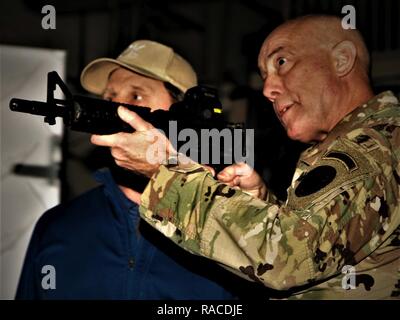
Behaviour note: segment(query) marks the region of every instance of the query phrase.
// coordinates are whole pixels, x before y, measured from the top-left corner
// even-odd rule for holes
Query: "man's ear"
[[[357,51],[354,43],[348,40],[344,40],[336,45],[332,50],[332,56],[336,73],[340,78],[348,74],[354,67],[357,54]]]

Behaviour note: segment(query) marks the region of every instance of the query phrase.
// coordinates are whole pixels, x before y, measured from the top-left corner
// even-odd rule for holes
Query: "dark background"
[[[327,13],[345,16],[341,12],[342,6],[350,4],[356,8],[356,27],[361,31],[372,54],[372,75],[375,92],[391,89],[399,95],[400,89],[400,68],[398,62],[400,58],[400,0],[360,0],[356,1],[310,0],[263,1],[217,0],[213,1],[177,0],[160,1],[96,0],[51,1],[3,0],[0,4],[0,44],[6,44],[67,50],[66,82],[73,93],[84,93],[79,82],[80,73],[87,63],[98,57],[116,57],[133,41],[139,39],[151,39],[171,46],[194,65],[201,83],[217,87],[225,109],[232,121],[245,121],[249,127],[256,128],[256,157],[258,169],[279,197],[284,198],[286,188],[290,180],[299,153],[305,146],[288,140],[274,115],[272,108],[261,95],[261,82],[257,72],[257,55],[262,42],[271,30],[285,20],[309,13]],[[88,143],[89,135],[67,132],[64,141],[64,172],[62,184],[62,200],[66,201],[92,187],[95,183],[89,173],[102,165],[98,161],[98,151]],[[42,30],[41,25],[41,8],[48,3],[56,8],[56,30]]]

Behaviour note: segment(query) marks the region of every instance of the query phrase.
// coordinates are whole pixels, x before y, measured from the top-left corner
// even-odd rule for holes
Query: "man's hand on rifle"
[[[136,130],[132,133],[124,133],[124,132],[108,135],[92,135],[91,142],[96,145],[110,147],[112,156],[114,157],[116,164],[122,167],[146,176],[151,177],[157,170],[160,165],[173,154],[177,153],[168,139],[148,122],[144,120],[134,112],[131,111],[124,107],[118,107],[118,113],[121,119],[130,125]],[[266,193],[266,187],[260,176],[250,167],[247,164],[241,163],[227,167],[217,175],[218,180],[230,186],[239,188],[255,197],[263,199]],[[140,194],[136,192],[129,197],[137,203],[140,203]],[[214,177],[215,172],[210,166],[204,166],[211,172]]]
[[[109,135],[92,135],[91,142],[96,145],[110,147],[112,156],[114,157],[116,164],[122,167],[146,176],[151,177],[157,170],[160,164],[169,157],[170,154],[176,152],[167,138],[156,129],[149,123],[144,120],[134,112],[131,111],[124,107],[118,107],[118,113],[120,118],[134,128],[136,132],[130,133],[123,132]]]

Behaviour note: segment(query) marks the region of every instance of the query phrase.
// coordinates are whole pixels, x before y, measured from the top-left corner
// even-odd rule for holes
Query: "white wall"
[[[46,101],[47,83],[47,72],[56,70],[63,79],[66,55],[64,51],[0,45],[0,57],[1,137],[1,175],[0,192],[1,196],[0,229],[1,233],[0,248],[0,276],[1,299],[13,299],[14,297],[24,257],[33,228],[37,220],[44,211],[59,203],[60,185],[58,179],[51,182],[49,179],[17,175],[13,173],[13,168],[17,163],[29,165],[41,165],[46,166],[61,160],[61,152],[59,144],[54,147],[53,140],[61,141],[62,127],[60,120],[55,126],[46,125],[41,117],[9,111],[9,100],[14,97],[31,100]]]

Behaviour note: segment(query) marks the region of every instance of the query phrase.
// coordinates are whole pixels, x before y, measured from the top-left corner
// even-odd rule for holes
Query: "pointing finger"
[[[124,107],[120,106],[118,109],[118,114],[122,120],[129,124],[131,127],[138,131],[145,131],[152,128],[154,127],[149,123],[142,119],[139,115],[132,111]]]

